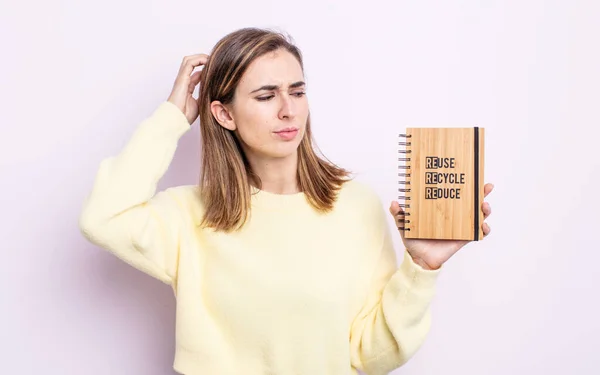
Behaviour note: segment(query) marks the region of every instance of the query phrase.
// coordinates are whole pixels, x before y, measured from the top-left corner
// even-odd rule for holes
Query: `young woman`
[[[350,178],[349,173],[318,156],[313,148],[301,53],[285,36],[265,30],[241,28],[220,40],[209,55],[185,56],[169,98],[138,126],[128,143],[118,155],[102,161],[80,217],[80,229],[87,238],[138,269],[170,285],[177,298],[175,371],[186,375],[205,374],[284,375],[355,374],[357,369],[369,374],[385,374],[407,362],[424,341],[430,325],[430,304],[441,265],[468,242],[464,241],[433,241],[401,239],[406,248],[399,267],[381,201],[372,189]],[[179,186],[156,192],[157,183],[167,170],[180,138],[199,116],[202,142],[202,168],[199,186]],[[389,210],[396,220],[404,218],[400,207],[393,201]],[[198,100],[191,95],[197,85],[201,85]],[[481,206],[486,218],[490,213],[489,203]],[[483,231],[487,235],[491,229],[484,222]],[[485,188],[486,196],[492,189],[489,183]]]

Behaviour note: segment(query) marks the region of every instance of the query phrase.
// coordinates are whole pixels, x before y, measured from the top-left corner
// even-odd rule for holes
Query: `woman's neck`
[[[252,155],[247,155],[247,157],[253,172],[260,178],[261,184],[260,189],[275,194],[294,194],[300,191],[297,180],[297,152],[287,157],[281,158],[263,158]]]

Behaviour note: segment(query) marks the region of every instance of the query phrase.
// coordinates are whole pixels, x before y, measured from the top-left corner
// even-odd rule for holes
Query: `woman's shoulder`
[[[364,212],[365,210],[376,214],[382,207],[382,200],[377,192],[369,183],[353,179],[344,183],[344,184],[340,190],[338,196],[337,205],[351,205],[355,210],[359,209]]]
[[[375,203],[380,200],[379,196],[375,189],[371,185],[366,182],[360,181],[355,179],[351,179],[344,183],[341,189],[340,188],[339,199],[342,200],[349,199],[355,202],[363,202],[369,204]]]
[[[204,206],[202,203],[200,192],[200,187],[197,185],[180,185],[166,188],[164,192],[173,198],[173,199],[180,207],[182,211],[190,216],[194,222],[199,222],[203,216],[204,210]]]
[[[385,209],[383,202],[375,188],[367,182],[353,180],[345,183],[339,194],[336,204],[336,211],[356,225],[367,233],[378,233],[386,222]]]

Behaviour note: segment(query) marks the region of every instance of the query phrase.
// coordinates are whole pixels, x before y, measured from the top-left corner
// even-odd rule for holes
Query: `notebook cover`
[[[406,194],[406,221],[404,225],[406,238],[471,240],[477,241],[483,238],[481,226],[484,217],[480,207],[483,202],[484,168],[484,129],[479,127],[471,128],[408,128],[406,134],[407,166],[405,182]]]

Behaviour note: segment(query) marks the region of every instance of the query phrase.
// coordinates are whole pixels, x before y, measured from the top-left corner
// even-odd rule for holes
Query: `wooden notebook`
[[[399,199],[404,201],[399,203],[406,213],[399,226],[406,238],[468,240],[478,241],[484,237],[481,227],[483,220],[483,214],[481,208],[483,202],[484,168],[484,129],[477,127],[471,128],[407,128],[406,134],[400,134],[399,164],[400,192]]]

